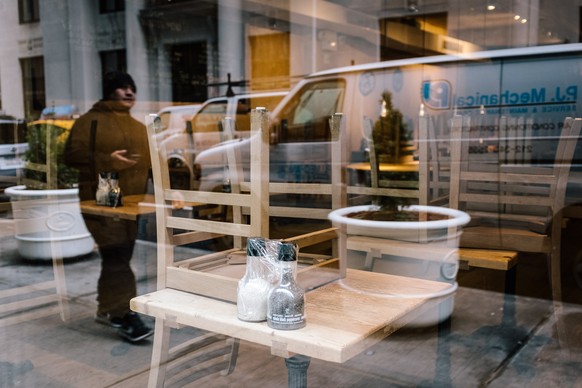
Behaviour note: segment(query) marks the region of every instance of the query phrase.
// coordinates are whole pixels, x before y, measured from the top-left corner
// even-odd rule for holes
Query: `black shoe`
[[[95,322],[115,328],[121,328],[122,326],[123,319],[120,317],[111,316],[109,313],[97,313],[94,318]]]
[[[123,318],[122,323],[122,327],[118,330],[119,335],[130,342],[134,343],[142,340],[150,336],[154,333],[153,329],[145,325],[137,313],[133,312],[128,312]]]

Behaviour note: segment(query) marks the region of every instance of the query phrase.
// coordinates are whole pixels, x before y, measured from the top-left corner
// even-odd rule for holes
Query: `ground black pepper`
[[[302,328],[306,325],[305,315],[304,311],[305,305],[305,292],[296,282],[297,256],[297,245],[289,243],[281,243],[279,247],[278,258],[280,266],[280,279],[277,285],[271,289],[268,296],[267,311],[267,322],[270,327],[275,329],[290,330]]]

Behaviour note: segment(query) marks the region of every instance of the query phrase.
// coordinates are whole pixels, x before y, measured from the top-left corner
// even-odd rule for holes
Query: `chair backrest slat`
[[[250,164],[251,181],[249,185],[250,191],[243,192],[237,187],[242,178],[242,168],[236,163],[225,161],[225,170],[232,181],[235,189],[230,192],[217,192],[177,189],[171,188],[170,171],[168,164],[169,147],[173,147],[170,142],[166,142],[158,115],[149,115],[146,119],[152,163],[152,172],[156,205],[157,230],[158,242],[158,288],[166,288],[166,276],[168,267],[176,266],[179,261],[174,252],[176,246],[200,242],[222,236],[231,236],[233,249],[241,249],[245,238],[253,236],[269,236],[269,226],[267,210],[269,201],[268,194],[268,182],[263,178],[268,168],[269,149],[268,134],[268,111],[258,108],[251,113],[251,131],[250,144],[252,157]],[[226,119],[223,125],[227,138],[232,132],[232,124]],[[236,158],[235,151],[229,150],[226,157],[232,161]],[[201,213],[206,211],[211,212],[210,216],[198,217],[197,212]],[[242,212],[243,207],[250,213],[252,217],[243,217]],[[221,213],[213,214],[214,209],[228,209]]]
[[[491,158],[486,155],[478,155],[478,161],[473,160],[469,150],[476,134],[469,117],[454,116],[451,120],[451,178],[449,202],[450,207],[469,211],[483,209],[490,204],[491,211],[513,215],[522,214],[535,214],[548,220],[563,208],[570,166],[582,124],[582,119],[566,118],[561,132],[552,166],[534,165],[530,164],[532,143],[531,132],[531,119],[501,118],[499,122],[499,131],[492,139],[498,138],[497,158]],[[521,151],[523,147],[527,148],[527,155],[516,151]],[[480,217],[484,214],[481,210]]]

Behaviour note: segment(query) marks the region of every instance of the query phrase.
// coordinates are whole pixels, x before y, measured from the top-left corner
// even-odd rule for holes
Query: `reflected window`
[[[125,0],[100,0],[99,3],[99,11],[101,14],[115,12],[124,11],[125,9]]]
[[[44,64],[44,60],[42,56],[39,57],[25,58],[20,59],[22,73],[25,113],[25,117],[30,118],[38,118],[41,112],[45,107],[46,92],[45,89]]]
[[[110,71],[127,71],[127,67],[126,50],[116,50],[104,51],[100,52],[102,72],[103,75]]]
[[[39,4],[39,0],[18,0],[19,12],[19,20],[20,24],[32,23],[37,22],[40,20]]]
[[[446,48],[439,38],[447,37],[447,13],[437,13],[414,16],[408,16],[393,18],[388,18],[380,20],[381,39],[381,60],[391,60],[426,56],[444,54]]]
[[[192,103],[205,101],[208,97],[208,85],[207,73],[208,69],[207,46],[205,41],[174,45],[169,46],[168,56],[171,62],[172,86],[172,101],[177,102]]]
[[[219,132],[221,129],[220,124],[223,118],[226,116],[228,103],[226,99],[220,99],[222,100],[217,100],[210,103],[205,106],[194,116],[192,125],[193,131],[197,133],[202,132]]]

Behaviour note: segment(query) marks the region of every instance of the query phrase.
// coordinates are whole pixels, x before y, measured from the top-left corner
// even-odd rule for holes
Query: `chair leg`
[[[512,268],[508,269],[505,273],[505,292],[506,294],[515,295],[516,291],[517,266],[518,265],[514,265]]]
[[[59,244],[51,243],[53,273],[60,312],[61,320],[66,323],[70,321],[70,314],[67,291],[65,274],[64,261],[61,248]]]
[[[513,267],[506,271],[505,278],[505,289],[502,322],[502,326],[509,327],[514,327],[517,325],[516,320],[516,278],[517,266],[513,266]]]
[[[55,283],[56,290],[58,297],[58,301],[60,309],[60,315],[63,322],[67,323],[70,319],[70,312],[69,308],[67,292],[63,259],[62,256],[58,258],[53,258],[53,268]]]
[[[555,302],[562,302],[561,277],[561,247],[562,217],[561,212],[554,216],[552,223],[552,248],[551,252],[548,256],[549,272],[552,297]]]
[[[223,376],[231,374],[234,370],[235,369],[237,360],[240,341],[238,338],[231,338],[227,341],[232,341],[231,353],[230,355],[228,368],[220,373]]]
[[[148,388],[164,387],[164,383],[168,358],[169,352],[169,341],[171,328],[165,324],[165,320],[161,318],[156,318],[155,323],[154,341],[153,342],[151,365],[149,377]]]

